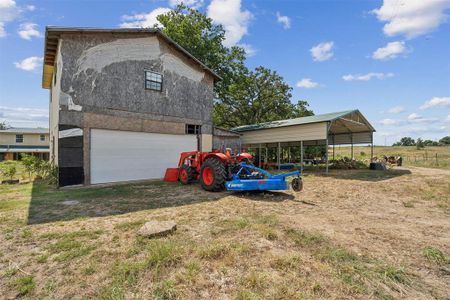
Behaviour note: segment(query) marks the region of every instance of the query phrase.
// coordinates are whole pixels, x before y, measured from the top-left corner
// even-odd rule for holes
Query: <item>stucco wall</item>
[[[169,46],[162,40],[155,35],[124,35],[98,34],[92,35],[66,34],[61,37],[62,72],[60,98],[61,109],[60,114],[60,124],[73,125],[81,127],[90,127],[89,121],[84,118],[83,113],[88,112],[113,115],[119,117],[146,119],[185,123],[202,124],[202,133],[211,133],[212,129],[213,79],[211,75],[205,72],[198,66]],[[145,90],[144,85],[144,70],[150,70],[163,74],[163,91]]]

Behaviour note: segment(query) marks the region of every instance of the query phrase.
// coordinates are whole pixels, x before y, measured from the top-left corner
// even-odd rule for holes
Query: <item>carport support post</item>
[[[278,142],[278,149],[277,153],[278,151],[277,160],[278,170],[282,169],[281,168],[280,163],[281,165],[281,158],[280,160],[281,150],[281,144],[282,143]]]
[[[371,161],[372,163],[373,155],[374,146],[373,141],[373,131],[371,134]]]
[[[326,174],[328,174],[329,170],[329,162],[328,155],[329,157],[328,153],[328,149],[329,145],[328,141],[328,137],[327,135],[326,144]]]
[[[288,147],[288,163],[292,162],[291,161],[290,148],[290,146],[288,146]]]
[[[335,137],[333,133],[333,162],[335,159]]]
[[[353,134],[351,134],[351,159],[354,159],[354,155],[353,142]]]
[[[301,174],[303,174],[303,158],[304,160],[303,153],[303,141],[301,141],[300,144],[301,154],[300,161],[301,167],[300,165],[301,170]]]
[[[262,150],[262,146],[263,145],[259,144],[259,162],[258,167],[262,168],[261,167],[261,160]]]

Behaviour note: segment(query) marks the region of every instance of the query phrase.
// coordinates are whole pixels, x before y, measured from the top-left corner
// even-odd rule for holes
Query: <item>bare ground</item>
[[[306,176],[304,192],[227,193],[207,193],[195,185],[186,187],[177,184],[155,183],[98,188],[55,191],[38,184],[4,187],[0,191],[0,294],[5,298],[23,298],[184,299],[341,299],[345,298],[418,299],[450,299],[450,233],[450,170],[411,168],[385,172],[363,171],[335,171],[329,176]],[[136,231],[142,223],[149,219],[174,220],[178,223],[178,231],[170,237],[149,240],[136,237]]]

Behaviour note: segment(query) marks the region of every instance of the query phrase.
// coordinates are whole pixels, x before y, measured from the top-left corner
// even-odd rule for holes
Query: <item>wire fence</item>
[[[450,167],[450,154],[435,153],[431,152],[423,152],[425,153],[410,155],[403,155],[403,161],[405,165],[419,166],[430,167]]]

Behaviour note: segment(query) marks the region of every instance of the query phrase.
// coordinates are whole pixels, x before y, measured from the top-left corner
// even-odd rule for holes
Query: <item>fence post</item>
[[[438,165],[438,153],[435,154],[436,160],[436,165]]]

